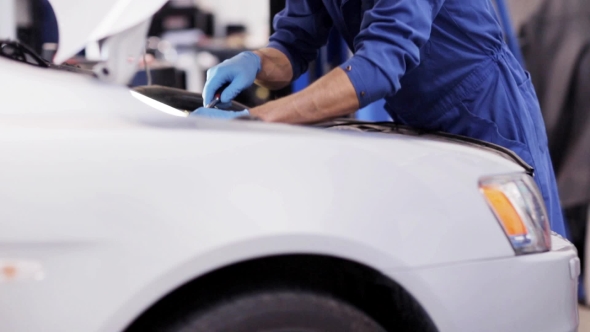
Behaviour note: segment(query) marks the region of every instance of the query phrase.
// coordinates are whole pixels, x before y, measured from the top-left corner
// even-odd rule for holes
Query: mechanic
[[[309,62],[316,59],[319,49],[326,44],[330,30],[335,27],[345,39],[354,56],[302,91],[249,110],[250,114],[265,121],[291,123],[311,123],[347,115],[384,97],[387,111],[396,122],[423,129],[441,131],[488,141],[513,150],[535,169],[535,179],[541,190],[548,209],[552,230],[566,236],[553,169],[548,151],[546,132],[535,90],[527,73],[508,49],[491,0],[287,0],[286,8],[274,18],[275,33],[271,36],[268,47],[252,52],[244,52],[210,69],[204,91],[205,105],[211,102],[216,91],[226,84],[231,83],[221,94],[221,103],[228,103],[243,90],[255,83],[273,90],[285,87],[307,70]],[[229,112],[214,109],[200,108],[195,113],[207,116],[229,117]]]

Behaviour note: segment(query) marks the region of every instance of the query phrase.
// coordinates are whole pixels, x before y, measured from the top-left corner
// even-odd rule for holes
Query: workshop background
[[[519,43],[526,69],[531,72],[531,76],[537,92],[546,124],[552,158],[558,182],[562,206],[569,230],[570,238],[577,247],[582,263],[583,275],[580,289],[581,315],[580,331],[590,331],[590,313],[587,309],[589,300],[586,295],[588,287],[588,236],[588,214],[590,167],[590,131],[588,90],[590,89],[590,52],[590,1],[578,0],[509,0],[508,5],[511,12],[512,24],[519,37]]]
[[[586,96],[590,86],[590,0],[492,0],[496,5],[509,45],[531,73],[540,100],[548,131],[551,151],[571,239],[577,247],[583,263],[583,274],[580,287],[581,321],[580,331],[590,331],[590,312],[585,308],[590,302],[585,293],[589,282],[583,278],[588,276],[586,258],[588,235],[588,203],[590,199],[590,125],[590,102]],[[200,92],[204,84],[207,69],[245,50],[264,46],[271,31],[271,18],[286,5],[284,0],[268,1],[246,0],[172,0],[155,15],[150,29],[143,68],[148,67],[151,75],[140,69],[130,85],[135,86],[150,83],[180,88]],[[16,39],[27,45],[49,60],[55,55],[59,39],[55,17],[47,0],[1,0],[0,5],[0,38]],[[306,74],[285,90],[272,93],[264,88],[253,87],[243,92],[236,100],[250,106],[259,105],[271,99],[300,90],[351,55],[337,35],[333,35],[319,57]],[[85,50],[69,61],[70,64],[89,68],[102,58],[99,45],[87,45]],[[382,110],[380,101],[356,113],[358,119],[387,120],[388,116]]]

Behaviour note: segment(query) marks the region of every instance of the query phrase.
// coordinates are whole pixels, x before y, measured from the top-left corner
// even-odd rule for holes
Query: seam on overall
[[[432,116],[426,120],[431,121],[444,116],[446,110],[455,106],[464,99],[466,92],[470,90],[478,88],[487,77],[487,72],[491,63],[495,62],[494,58],[486,58],[483,62],[479,64],[466,76],[450,87],[437,93],[435,97],[415,102],[410,109],[404,108],[399,108],[394,105],[390,105],[391,111],[399,115],[402,119],[415,112],[419,112],[423,109],[428,109]],[[469,90],[464,86],[469,85]],[[409,105],[402,105],[406,107]]]
[[[457,83],[451,88],[440,94],[445,96],[441,98],[431,106],[431,110],[436,113],[438,111],[448,109],[457,106],[458,103],[462,103],[468,91],[466,86],[468,85],[470,90],[474,90],[480,87],[483,82],[487,77],[487,73],[490,65],[496,62],[493,58],[485,61],[472,70],[466,77]]]
[[[469,34],[459,25],[455,19],[455,17],[451,14],[446,6],[443,5],[442,11],[443,9],[450,19],[451,19],[455,26],[460,32],[462,34],[471,41],[472,41],[474,45],[480,45],[480,42],[476,40]],[[485,52],[487,50],[483,48],[480,49],[485,53],[482,54],[486,54],[491,57],[495,57],[497,53],[499,53],[502,47],[502,41],[500,44],[500,48],[496,49],[494,48],[490,55],[490,53],[489,52]]]
[[[530,148],[529,139],[526,134],[522,121],[519,116],[515,116],[515,121],[518,127],[518,129],[523,135],[525,142],[520,142],[527,146],[529,153],[531,153]],[[521,88],[529,79],[525,74],[525,78],[523,82],[515,82],[517,86],[517,91],[515,92],[522,95]],[[507,67],[508,62],[504,54],[499,54],[500,57],[499,61],[502,61]],[[505,84],[502,84],[502,87],[506,95],[510,95],[511,93]],[[526,116],[530,118],[531,116],[528,109],[524,109],[523,111],[526,112]]]
[[[450,19],[451,19],[455,26],[461,33],[462,34],[470,40],[476,45],[478,45],[478,42],[474,39],[462,29],[455,19],[453,15],[449,12],[448,7],[447,9],[445,5],[443,5],[443,9]]]

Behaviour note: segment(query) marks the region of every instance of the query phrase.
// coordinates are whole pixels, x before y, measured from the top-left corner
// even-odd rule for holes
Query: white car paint
[[[270,255],[300,253],[335,256],[355,261],[380,271],[406,288],[430,314],[440,331],[573,331],[577,328],[576,281],[569,264],[577,258],[572,245],[553,236],[554,250],[547,253],[516,257],[498,223],[478,191],[478,180],[484,176],[524,172],[519,166],[499,156],[475,148],[398,135],[348,133],[273,124],[174,117],[153,109],[131,97],[129,90],[75,74],[36,68],[0,58],[2,105],[0,109],[0,143],[1,159],[0,260],[21,259],[40,263],[45,279],[0,283],[0,331],[119,331],[164,295],[189,280],[233,263]]]
[[[413,269],[406,271],[393,271],[387,274],[411,290],[437,324],[439,331],[483,331],[487,332],[502,331],[577,331],[578,324],[577,297],[576,285],[579,266],[574,267],[569,264],[579,264],[578,260],[572,252],[571,244],[560,237],[552,236],[553,248],[551,252],[543,254],[522,256],[506,259],[499,259],[438,266],[424,269]]]
[[[40,69],[0,58],[2,105],[0,109],[0,147],[1,155],[0,263],[20,261],[25,270],[20,280],[0,279],[0,331],[120,331],[163,296],[184,283],[219,268],[253,258],[295,253],[333,256],[352,260],[373,268],[400,284],[419,301],[441,331],[574,331],[576,327],[576,254],[571,244],[554,236],[551,252],[516,257],[498,223],[478,191],[478,180],[485,176],[524,172],[519,166],[499,156],[475,148],[399,135],[344,133],[284,125],[174,117],[153,109],[131,97],[130,91],[88,77],[52,70]],[[120,33],[115,46],[125,45],[128,32],[141,26],[164,0],[115,0],[95,1],[51,0],[60,22],[60,47],[56,61],[62,62],[90,42]],[[110,68],[122,68],[128,50],[138,56],[134,46],[118,52]]]

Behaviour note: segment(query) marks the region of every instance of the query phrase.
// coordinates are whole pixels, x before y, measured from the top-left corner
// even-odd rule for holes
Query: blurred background
[[[580,281],[579,299],[582,305],[581,310],[582,325],[579,331],[590,331],[590,313],[586,310],[590,300],[587,295],[590,282],[588,264],[588,204],[590,200],[590,34],[590,0],[507,0],[513,27],[518,37],[518,44],[525,67],[530,73],[538,95],[546,126],[551,154],[558,182],[562,206],[569,230],[569,238],[576,246],[582,262],[583,275]]]
[[[583,266],[584,275],[588,276],[587,240],[590,193],[590,96],[589,92],[590,84],[590,0],[508,0],[513,26],[518,36],[518,43],[526,69],[530,72],[541,106],[549,140],[549,146],[558,182],[562,206],[569,230],[570,238],[577,247]],[[582,277],[580,291],[580,302],[588,306],[589,300],[586,295],[590,279]]]
[[[152,83],[200,92],[205,82],[206,70],[214,65],[247,49],[253,49],[265,46],[269,36],[271,27],[270,17],[274,16],[270,2],[251,0],[171,0],[154,16],[149,32],[146,61],[149,65]],[[0,5],[0,39],[16,39],[34,50],[44,58],[51,61],[57,49],[59,42],[58,26],[51,6],[47,0],[1,0]],[[99,45],[87,45],[86,49],[67,63],[83,67],[89,68],[102,59]],[[263,103],[270,97],[269,92],[264,89],[253,88],[240,95],[238,99],[249,106]],[[145,70],[140,70],[129,84],[133,86],[148,84]]]

